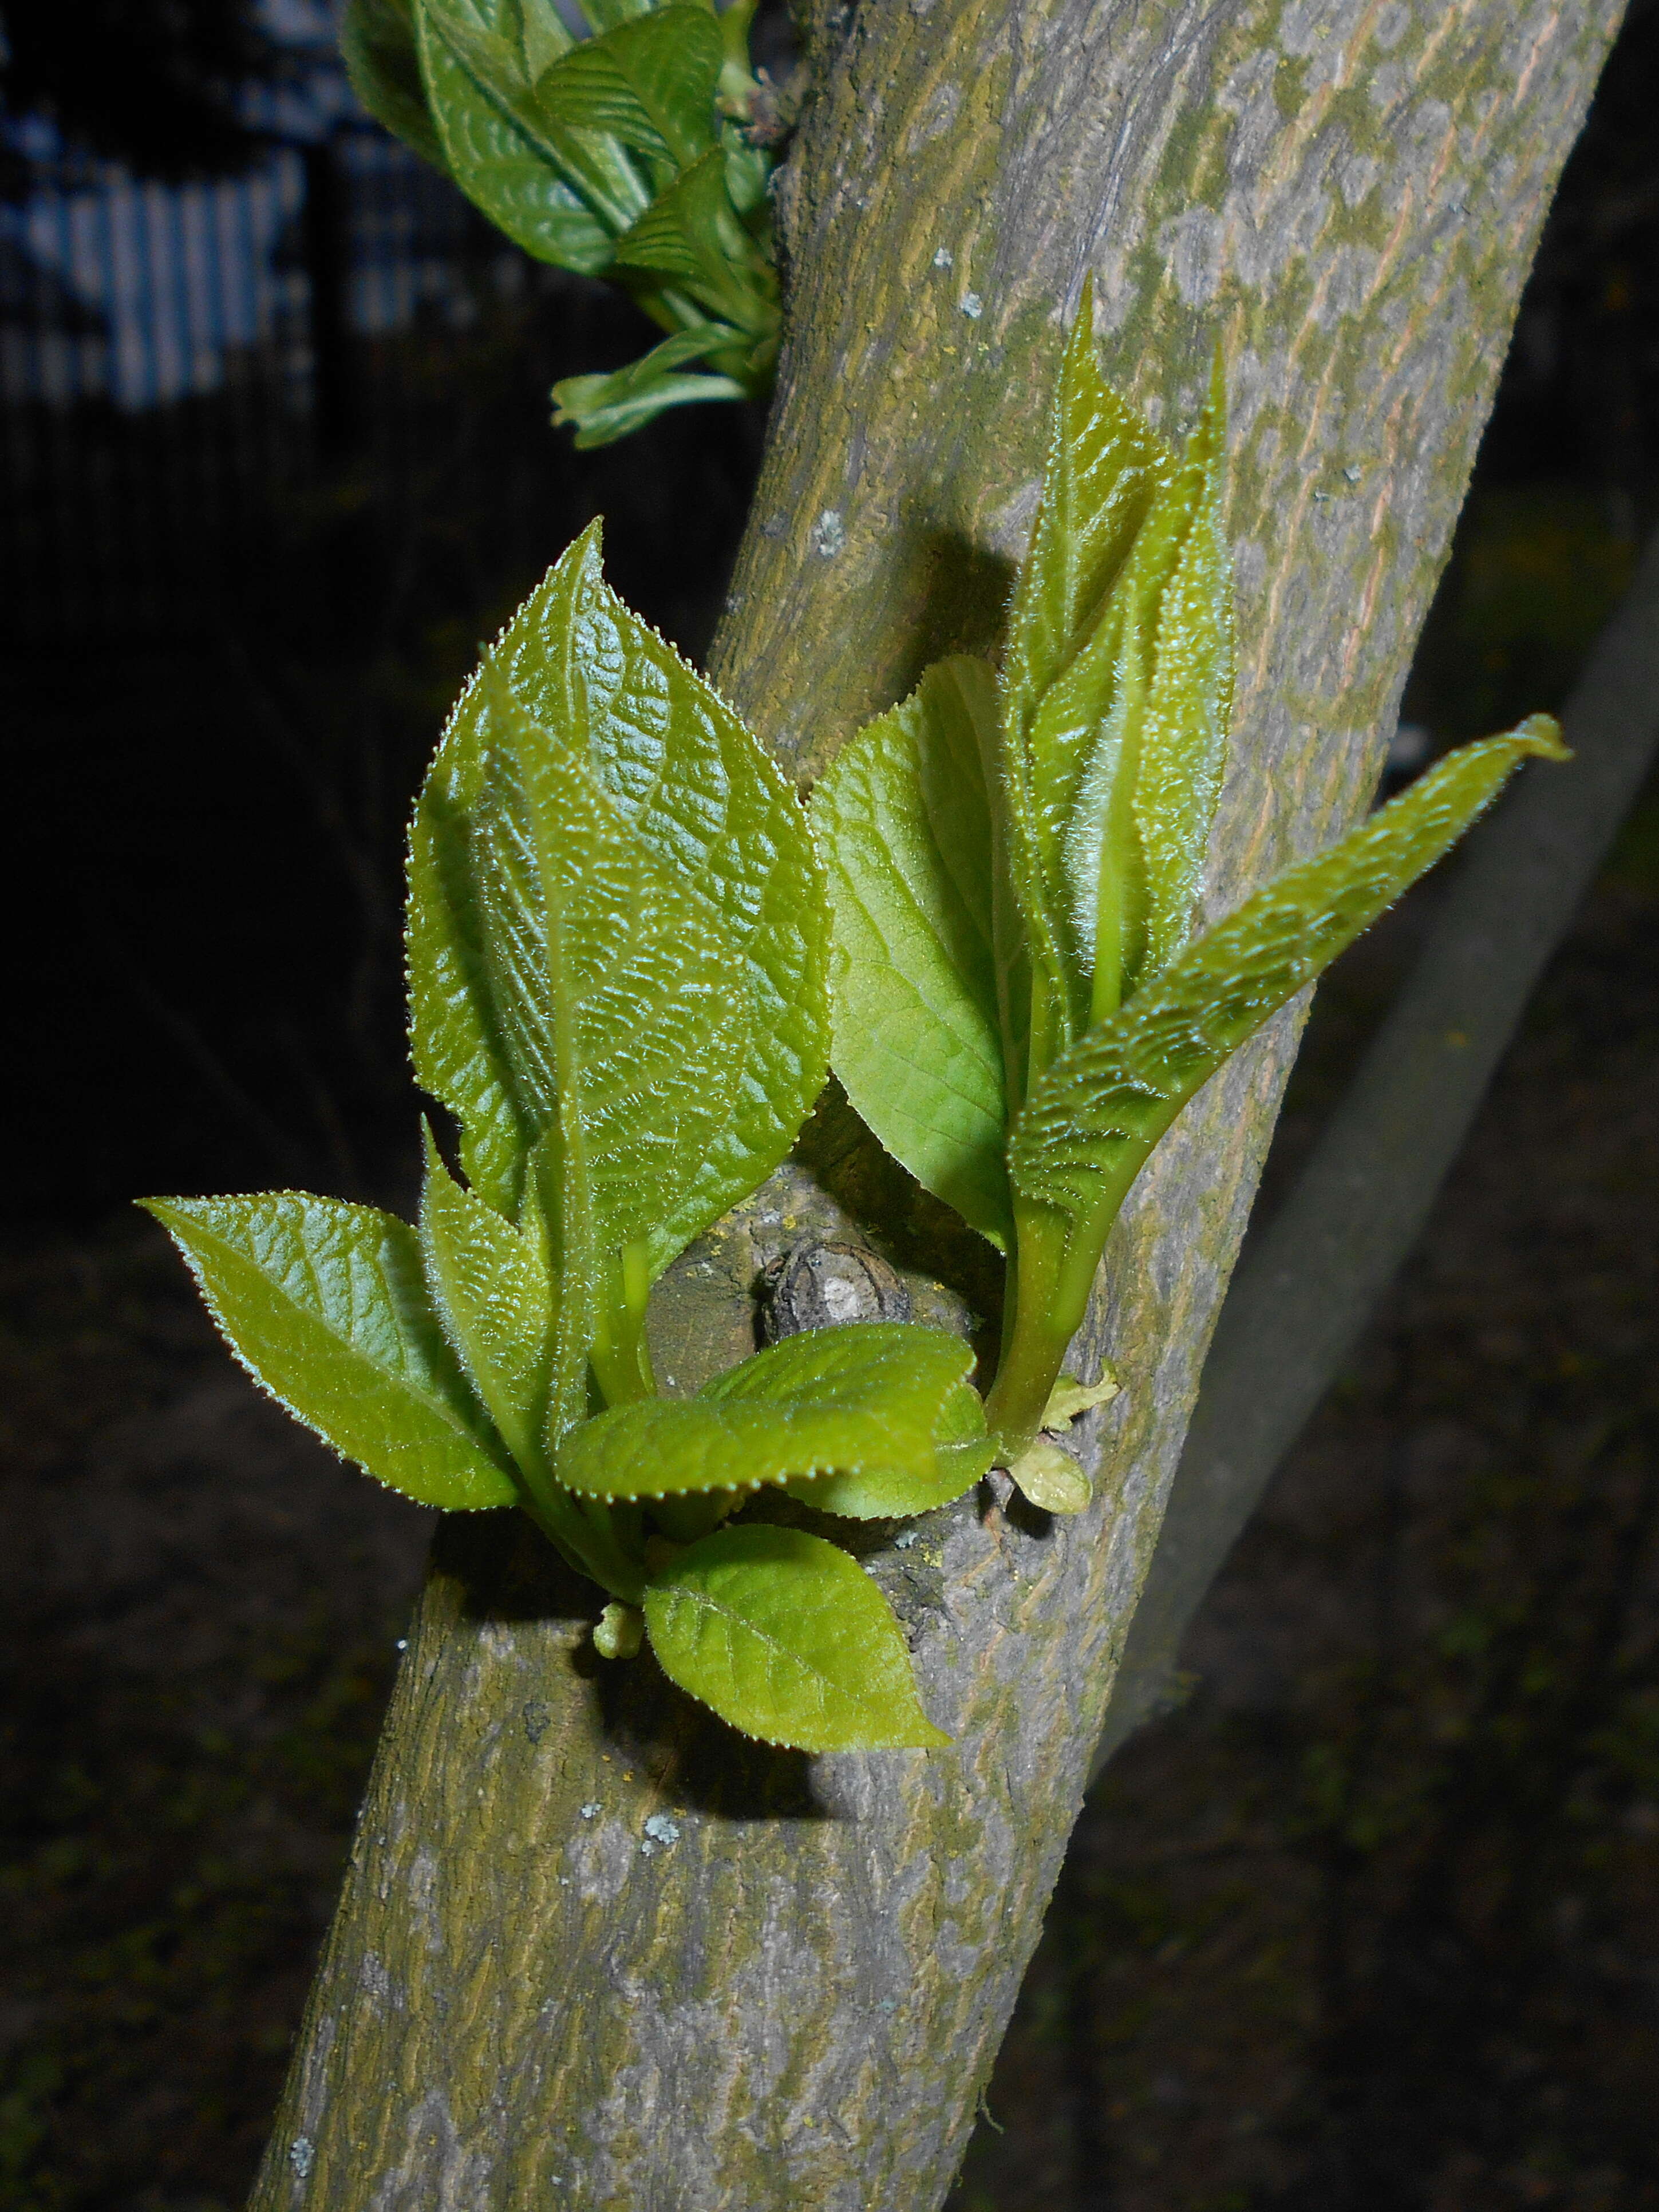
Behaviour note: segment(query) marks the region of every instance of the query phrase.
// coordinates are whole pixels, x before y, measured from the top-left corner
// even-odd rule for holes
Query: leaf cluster
[[[815,1749],[940,1741],[918,1706],[902,1637],[875,1585],[833,1542],[799,1529],[726,1528],[726,1516],[763,1486],[852,1518],[908,1515],[956,1498],[988,1469],[992,1449],[965,1344],[937,1330],[874,1325],[786,1340],[679,1403],[657,1397],[643,1323],[652,1283],[705,1226],[756,1188],[781,1159],[824,1082],[828,1042],[825,890],[804,809],[771,758],[726,704],[609,590],[596,526],[573,545],[489,649],[453,713],[418,799],[410,840],[408,946],[411,1042],[417,1077],[453,1122],[457,1173],[428,1128],[419,1222],[296,1192],[149,1202],[188,1259],[215,1318],[256,1379],[341,1452],[410,1498],[452,1510],[522,1505],[575,1567],[634,1609],[673,1679],[750,1732]],[[635,1634],[625,1611],[605,1632],[619,1652]]]
[[[618,283],[667,335],[647,354],[615,374],[566,379],[555,387],[556,422],[574,424],[579,447],[610,443],[678,404],[763,396],[769,388],[777,346],[778,307],[767,187],[773,157],[744,125],[762,88],[749,64],[748,31],[756,0],[734,0],[720,13],[710,0],[580,0],[591,36],[575,38],[555,0],[349,0],[340,36],[349,75],[360,100],[377,118],[446,174],[514,241],[538,259]]]
[[[239,1357],[290,1410],[384,1483],[447,1510],[519,1504],[610,1598],[594,1640],[608,1657],[650,1644],[668,1675],[741,1729],[814,1751],[938,1744],[885,1600],[844,1549],[786,1519],[734,1517],[767,1496],[854,1520],[902,1518],[955,1501],[1000,1461],[1044,1510],[1080,1510],[1090,1486],[1054,1433],[1116,1390],[1061,1374],[1113,1220],[1159,1136],[1220,1065],[1448,847],[1525,755],[1563,750],[1545,718],[1456,753],[1327,852],[1286,871],[1202,935],[1191,935],[1224,768],[1233,668],[1232,586],[1223,523],[1221,374],[1180,458],[1100,378],[1086,299],[1061,367],[1042,499],[1000,666],[953,657],[846,747],[806,808],[732,709],[608,588],[596,525],[572,545],[484,655],[447,727],[416,805],[410,848],[407,961],[415,1073],[453,1125],[453,1166],[429,1128],[419,1223],[301,1193],[154,1200]],[[784,1339],[680,1401],[658,1395],[644,1327],[652,1285],[688,1243],[781,1163],[818,1095],[831,1058],[851,1102],[895,1158],[1006,1255],[1006,1336],[988,1402],[956,1336],[907,1323],[824,1328]],[[592,101],[610,64],[599,40],[558,49],[537,82],[579,61]]]
[[[1182,1107],[1232,1053],[1446,849],[1528,752],[1562,757],[1555,726],[1536,716],[1509,735],[1463,749],[1327,853],[1273,881],[1207,933],[1189,942],[1224,767],[1234,662],[1232,578],[1222,514],[1224,395],[1218,360],[1200,421],[1180,457],[1100,377],[1087,291],[1058,380],[1040,507],[1013,597],[1000,669],[961,656],[930,667],[913,696],[845,747],[812,798],[833,913],[833,1063],[850,1100],[879,1140],[923,1184],[1009,1256],[1004,1345],[988,1418],[1021,1480],[1048,1504],[1063,1486],[1054,1446],[1041,1443],[1066,1349],[1081,1321],[1107,1236],[1140,1166]]]

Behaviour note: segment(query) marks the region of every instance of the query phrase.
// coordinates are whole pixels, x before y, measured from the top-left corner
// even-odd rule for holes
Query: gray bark
[[[1214,906],[1341,828],[1364,803],[1465,482],[1546,203],[1621,11],[1612,0],[889,0],[818,17],[820,81],[781,208],[793,295],[763,477],[713,663],[736,703],[803,775],[944,649],[989,645],[1036,497],[1046,402],[1065,325],[1092,269],[1108,372],[1173,431],[1193,416],[1219,337],[1233,403],[1231,511],[1243,643],[1234,750],[1214,845]],[[1079,1363],[1111,1357],[1126,1389],[1085,1438],[1102,1474],[1091,1513],[1052,1524],[986,1492],[871,1560],[907,1622],[929,1712],[956,1740],[950,1751],[806,1760],[747,1746],[668,1693],[648,1662],[605,1671],[585,1655],[593,1601],[508,1517],[446,1527],[394,1698],[353,1859],[255,2201],[262,2211],[670,2212],[924,2212],[945,2195],[1040,1922],[1078,1804],[1297,1030],[1289,1015],[1197,1099],[1160,1151],[1112,1242]],[[662,1322],[681,1382],[750,1348],[755,1241],[849,1229],[789,1177],[678,1273]]]
[[[1328,1388],[1396,1271],[1416,1243],[1541,971],[1568,927],[1652,763],[1659,740],[1659,537],[1654,538],[1628,595],[1599,641],[1562,717],[1576,763],[1568,777],[1525,779],[1474,834],[1426,945],[1285,1204],[1249,1251],[1230,1285],[1151,1565],[1115,1679],[1094,1771],[1168,1698],[1184,1633],[1279,1463]]]

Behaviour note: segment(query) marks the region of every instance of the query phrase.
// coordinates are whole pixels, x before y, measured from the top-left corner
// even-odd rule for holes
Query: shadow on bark
[[[736,1821],[831,1817],[811,1790],[810,1755],[753,1741],[695,1704],[667,1680],[647,1648],[626,1664],[606,1662],[585,1638],[568,1656],[571,1673],[590,1686],[600,1732],[617,1758],[657,1774],[702,1812]],[[434,1542],[433,1572],[460,1585],[462,1617],[474,1622],[580,1620],[597,1613],[599,1594],[565,1564],[524,1514],[492,1513],[445,1516]],[[520,1715],[526,1738],[534,1745],[549,1724],[553,1682],[549,1698],[526,1701]]]
[[[933,529],[905,532],[911,541],[905,550],[906,566],[922,579],[923,602],[896,699],[906,698],[931,664],[952,653],[972,653],[992,659],[999,649],[1016,572],[1014,562],[955,531]]]

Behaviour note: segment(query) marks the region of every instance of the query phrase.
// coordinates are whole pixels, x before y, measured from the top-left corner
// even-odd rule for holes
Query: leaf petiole
[[[1007,1305],[1009,1324],[995,1379],[985,1407],[987,1424],[1006,1453],[1018,1454],[1036,1439],[1081,1315],[1072,1316],[1060,1290],[1067,1269],[1066,1222],[1056,1210],[1017,1198],[1014,1204],[1016,1234]]]
[[[632,1242],[611,1256],[603,1283],[598,1330],[590,1354],[592,1372],[608,1407],[656,1396],[656,1387],[645,1329],[645,1317],[651,1285],[647,1243],[642,1239]]]
[[[592,1498],[580,1498],[555,1482],[532,1482],[525,1480],[523,1508],[574,1571],[593,1581],[626,1604],[639,1605],[645,1584],[644,1548],[637,1508],[608,1506]]]

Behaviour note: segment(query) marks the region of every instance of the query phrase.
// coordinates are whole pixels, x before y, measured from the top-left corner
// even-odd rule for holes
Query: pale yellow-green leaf
[[[1061,1445],[1040,1437],[1012,1460],[1007,1470],[1024,1496],[1033,1504],[1050,1513],[1066,1516],[1085,1510],[1092,1498],[1092,1487],[1085,1471]]]
[[[419,1236],[427,1277],[447,1336],[519,1465],[534,1472],[542,1468],[541,1432],[549,1386],[556,1307],[539,1217],[517,1226],[450,1176],[428,1133]]]
[[[591,1165],[599,1235],[616,1245],[644,1237],[653,1273],[778,1164],[821,1087],[827,1063],[826,937],[821,874],[800,804],[774,763],[726,704],[604,585],[597,526],[573,546],[507,627],[458,708],[418,805],[411,848],[409,951],[412,1033],[420,1080],[458,1115],[468,1177],[496,1211],[516,1216],[528,1152],[548,1129],[557,1082],[549,1030],[556,1001],[580,1007],[569,1044],[582,1073],[578,1117],[560,1143]],[[520,770],[489,769],[491,727],[500,725]],[[550,896],[567,918],[555,932]]]
[[[428,1297],[416,1237],[404,1224],[374,1209],[290,1191],[231,1197],[158,1199],[143,1202],[172,1236],[190,1266],[210,1312],[241,1363],[295,1416],[380,1481],[422,1503],[459,1510],[514,1504],[516,1487],[450,1353]]]
[[[1005,1249],[1012,1235],[1005,1159],[1007,1114],[999,997],[994,835],[984,770],[995,744],[995,680],[983,662],[959,656],[931,667],[915,694],[846,744],[813,794],[811,814],[828,872],[832,925],[832,1060],[850,1101],[885,1148],[927,1188]],[[1017,975],[1004,984],[1018,996],[1024,980]]]
[[[902,1324],[867,1323],[794,1335],[714,1379],[691,1401],[647,1400],[603,1412],[570,1432],[561,1445],[556,1470],[562,1483],[576,1493],[611,1499],[653,1499],[718,1490],[738,1492],[781,1486],[824,1510],[856,1517],[899,1516],[950,1503],[984,1474],[994,1454],[979,1401],[968,1380],[974,1358],[967,1344],[944,1332]]]
[[[903,1636],[879,1589],[844,1552],[804,1530],[741,1524],[705,1536],[649,1579],[643,1608],[652,1649],[670,1679],[749,1735],[817,1753],[941,1746],[950,1740],[928,1722],[920,1705]]]
[[[1085,1412],[1111,1401],[1121,1394],[1121,1385],[1109,1368],[1094,1384],[1084,1384],[1069,1374],[1062,1373],[1050,1394],[1043,1413],[1042,1425],[1046,1429],[1060,1429],[1070,1424]]]
[[[1547,717],[1534,716],[1511,733],[1460,749],[1325,853],[1286,871],[1181,953],[1157,981],[1087,1033],[1048,1069],[1017,1122],[1010,1145],[1011,1176],[1019,1197],[1060,1214],[1068,1224],[1070,1273],[1062,1303],[1079,1315],[1103,1238],[1135,1175],[1182,1104],[1247,1037],[1307,983],[1452,844],[1528,754],[1563,758],[1558,730]]]

